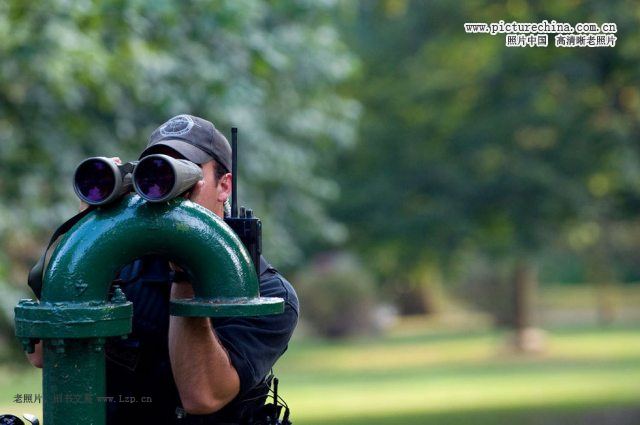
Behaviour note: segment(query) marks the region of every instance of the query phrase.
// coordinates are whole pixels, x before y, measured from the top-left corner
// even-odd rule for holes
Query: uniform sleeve
[[[212,319],[213,328],[222,345],[226,348],[232,363],[240,378],[240,392],[236,398],[240,398],[257,385],[262,382],[280,356],[285,352],[298,320],[298,301],[295,292],[289,283],[283,277],[276,273],[271,273],[266,279],[262,279],[260,284],[261,296],[270,297],[282,297],[285,301],[285,307],[284,312],[280,314],[252,317],[243,317],[219,319]]]

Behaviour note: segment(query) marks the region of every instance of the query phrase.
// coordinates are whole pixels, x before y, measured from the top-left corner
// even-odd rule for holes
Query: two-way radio
[[[262,249],[262,229],[260,219],[253,215],[253,210],[243,206],[238,210],[237,157],[238,129],[233,126],[232,131],[232,195],[231,212],[230,216],[225,216],[224,221],[231,227],[241,240],[249,252],[256,270],[256,275],[260,276],[260,260]]]

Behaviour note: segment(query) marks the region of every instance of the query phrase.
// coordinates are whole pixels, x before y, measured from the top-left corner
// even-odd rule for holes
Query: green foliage
[[[336,215],[350,225],[355,245],[366,252],[379,272],[388,277],[409,273],[424,261],[454,264],[461,252],[480,252],[498,259],[533,256],[554,242],[571,239],[570,248],[590,256],[589,250],[603,243],[607,220],[626,220],[635,212],[640,193],[640,154],[637,142],[640,119],[640,99],[637,70],[640,65],[638,19],[633,1],[621,0],[603,6],[601,2],[506,2],[477,1],[460,3],[445,2],[387,1],[361,4],[351,9],[343,25],[350,43],[365,65],[354,91],[365,107],[357,148],[342,157],[337,173],[345,189]],[[548,48],[506,48],[503,36],[464,34],[463,23],[508,21],[535,22],[552,18],[561,22],[617,22],[619,33],[616,48],[564,49],[553,47],[553,35]]]
[[[343,229],[326,215],[323,204],[337,195],[338,187],[320,173],[327,158],[352,141],[354,124],[359,112],[357,103],[338,94],[335,87],[352,73],[356,64],[332,24],[334,2],[295,1],[277,5],[266,1],[183,2],[179,1],[148,2],[115,0],[71,2],[59,0],[34,2],[11,0],[0,4],[0,161],[0,279],[22,283],[48,232],[77,209],[70,182],[73,169],[82,158],[95,155],[119,156],[124,160],[136,160],[152,130],[175,113],[191,113],[209,118],[227,135],[232,124],[240,128],[240,197],[242,204],[250,205],[265,224],[265,253],[276,263],[285,266],[297,263],[306,247],[324,237],[335,242],[344,236]]]

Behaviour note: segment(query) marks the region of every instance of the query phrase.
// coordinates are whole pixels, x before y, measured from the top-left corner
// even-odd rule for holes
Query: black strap
[[[90,206],[69,219],[61,225],[57,229],[52,236],[49,243],[38,261],[29,272],[28,279],[28,284],[38,299],[41,297],[43,272],[46,256],[49,249],[53,244],[62,234],[66,233],[69,229],[90,212],[97,207],[91,204]]]

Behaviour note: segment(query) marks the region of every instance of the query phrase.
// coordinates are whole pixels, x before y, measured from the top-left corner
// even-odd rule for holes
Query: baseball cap
[[[147,146],[140,156],[140,158],[153,153],[154,147],[161,146],[166,146],[173,149],[190,161],[200,165],[213,159],[217,161],[225,167],[228,172],[232,169],[231,146],[226,138],[211,122],[196,116],[182,114],[173,117],[160,126],[151,134]]]

